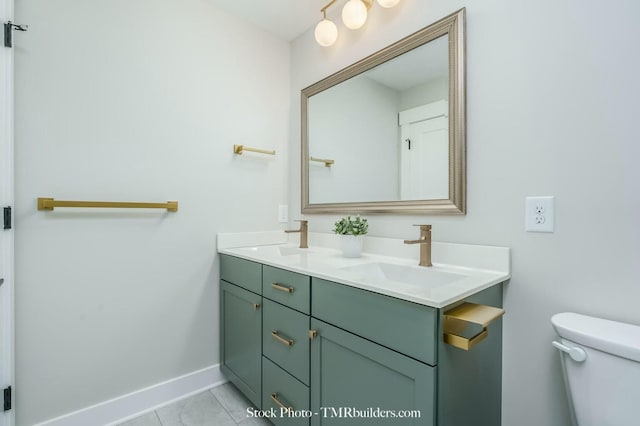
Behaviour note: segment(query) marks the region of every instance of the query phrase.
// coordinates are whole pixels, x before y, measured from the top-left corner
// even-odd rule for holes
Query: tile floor
[[[227,383],[222,385],[168,405],[119,425],[120,426],[225,426],[263,426],[272,425],[269,421],[262,419],[248,418],[246,409],[253,406],[233,385]]]

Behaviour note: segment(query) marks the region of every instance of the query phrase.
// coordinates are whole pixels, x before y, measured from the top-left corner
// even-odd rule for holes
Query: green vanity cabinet
[[[498,319],[490,327],[487,337],[468,351],[444,343],[445,315],[465,302],[496,307],[502,307],[502,285],[498,284],[444,308],[435,308],[226,255],[221,255],[222,371],[256,407],[280,413],[289,406],[295,410],[297,417],[280,416],[269,419],[277,426],[384,425],[446,426],[500,426],[501,420],[502,319]],[[477,330],[468,327],[465,332],[476,336]]]
[[[232,383],[257,407],[261,407],[261,392],[262,380],[261,373],[262,351],[261,338],[262,333],[261,296],[222,280],[220,295],[221,319],[221,370]]]

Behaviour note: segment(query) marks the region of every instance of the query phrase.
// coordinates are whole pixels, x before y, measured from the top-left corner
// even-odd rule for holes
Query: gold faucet
[[[308,248],[308,221],[306,220],[297,220],[297,222],[300,222],[300,229],[296,230],[286,230],[283,232],[288,233],[300,233],[300,243],[299,248]]]
[[[419,266],[432,267],[431,256],[431,225],[413,225],[416,226],[420,226],[420,238],[417,240],[404,240],[404,244],[420,244],[420,257]]]

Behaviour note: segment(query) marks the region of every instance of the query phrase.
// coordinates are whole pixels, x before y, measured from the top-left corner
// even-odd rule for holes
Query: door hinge
[[[11,410],[12,406],[12,390],[11,386],[8,386],[8,387],[4,389],[4,411],[6,411]]]
[[[4,215],[3,213],[4,219],[4,229],[7,230],[12,228],[12,216],[11,207],[4,207]]]
[[[4,47],[12,47],[12,34],[13,30],[22,31],[28,31],[28,25],[19,25],[15,24],[10,21],[6,22],[8,23],[4,23]]]

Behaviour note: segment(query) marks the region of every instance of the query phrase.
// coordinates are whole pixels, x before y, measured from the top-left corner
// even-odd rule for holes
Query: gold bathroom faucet
[[[419,266],[432,267],[431,256],[431,225],[414,225],[416,226],[420,226],[420,238],[417,240],[404,240],[404,244],[420,244],[420,255]]]
[[[299,248],[308,248],[308,221],[306,220],[297,220],[297,222],[300,222],[300,229],[296,230],[287,230],[283,231],[286,233],[300,233],[300,243]]]

